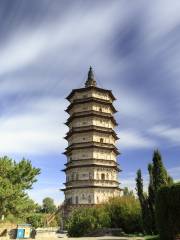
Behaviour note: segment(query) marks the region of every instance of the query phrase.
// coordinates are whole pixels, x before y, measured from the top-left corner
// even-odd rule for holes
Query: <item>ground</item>
[[[116,237],[112,236],[96,237],[88,237],[72,238],[68,238],[66,234],[59,234],[55,237],[51,237],[53,238],[49,237],[46,239],[51,240],[62,239],[74,240],[78,240],[76,239],[81,240],[145,240],[145,238],[143,237]],[[39,240],[45,240],[45,238],[36,238]]]

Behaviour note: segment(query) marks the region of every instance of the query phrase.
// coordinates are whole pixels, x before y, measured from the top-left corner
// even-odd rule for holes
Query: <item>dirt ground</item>
[[[72,238],[68,238],[66,234],[58,234],[56,238],[48,239],[49,240],[53,240],[60,239],[58,240],[63,239],[61,240],[65,239],[64,240],[66,239],[71,240],[142,240],[145,238],[139,237],[130,237],[132,238],[124,237],[117,237],[111,236],[95,237],[88,237]],[[40,240],[46,240],[43,238],[41,239],[37,239]]]

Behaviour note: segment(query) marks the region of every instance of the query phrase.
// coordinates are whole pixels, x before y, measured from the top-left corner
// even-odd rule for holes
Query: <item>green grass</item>
[[[159,240],[159,237],[157,236],[147,236],[146,235],[145,240]]]

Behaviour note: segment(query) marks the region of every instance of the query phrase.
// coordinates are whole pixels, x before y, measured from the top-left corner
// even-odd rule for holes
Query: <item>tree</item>
[[[178,183],[162,187],[158,192],[157,194],[156,203],[156,210],[157,224],[159,231],[161,240],[171,240],[178,239],[178,236],[180,236],[180,182]]]
[[[98,234],[98,230],[100,233],[103,228],[119,228],[119,233],[125,232],[126,233],[133,233],[142,232],[142,225],[141,210],[140,205],[138,200],[132,196],[124,196],[120,197],[116,197],[111,199],[103,204],[99,206],[93,207],[83,207],[75,209],[72,213],[68,219],[67,228],[69,237],[79,237],[94,233]]]
[[[97,229],[97,219],[95,215],[94,217],[94,209],[92,208],[78,208],[73,211],[68,220],[67,226],[68,236],[73,237],[81,237],[92,232],[93,230]]]
[[[145,199],[144,193],[143,190],[143,181],[142,176],[141,169],[138,169],[137,173],[136,182],[136,186],[137,194],[139,198],[140,203],[142,206]]]
[[[133,233],[142,232],[142,222],[141,207],[138,200],[132,196],[123,196],[121,197],[116,197],[109,200],[110,201],[105,204],[106,211],[107,211],[110,218],[110,227],[113,228],[118,228],[122,229],[125,233]]]
[[[41,227],[43,227],[44,223],[43,224],[43,219],[42,214],[38,213],[34,213],[30,215],[27,217],[27,223],[31,224],[32,226],[32,227],[36,228]]]
[[[151,223],[150,225],[151,220],[150,213],[149,204],[147,195],[144,194],[143,187],[143,180],[141,171],[140,168],[137,172],[136,183],[136,188],[138,197],[140,202],[142,215],[143,227],[144,231],[148,234],[151,234],[152,232]]]
[[[166,169],[163,164],[162,158],[160,152],[156,149],[153,154],[153,158],[152,161],[153,162],[148,165],[149,178],[148,195],[147,197],[143,192],[143,181],[140,168],[137,172],[136,184],[137,188],[137,193],[141,204],[144,227],[144,230],[148,233],[157,233],[156,220],[155,215],[156,217],[156,211],[155,204],[157,195],[159,190],[164,186],[165,186],[169,185],[173,183],[173,179],[168,174]]]
[[[125,187],[123,190],[123,195],[126,196],[130,196],[134,197],[134,195],[133,191],[128,189],[128,187]]]
[[[164,166],[160,152],[157,150],[155,150],[153,154],[152,164],[149,164],[148,167],[149,174],[150,178],[148,191],[149,193],[148,199],[150,208],[151,217],[151,221],[152,229],[154,233],[157,233],[156,220],[156,211],[155,204],[158,192],[163,186],[167,186],[173,183],[173,180],[169,175],[165,167]]]
[[[151,164],[148,165],[149,178],[148,195],[148,199],[149,211],[150,215],[149,224],[151,228],[153,233],[156,233],[157,232],[155,220],[155,193],[154,188],[153,175],[152,170],[153,172],[153,165]]]
[[[18,163],[11,159],[6,156],[1,158],[0,159],[0,218],[1,220],[4,215],[5,217],[9,214],[17,215],[17,216],[21,215],[23,211],[27,212],[27,210],[30,210],[35,209],[36,205],[32,200],[30,200],[26,192],[26,190],[31,189],[33,184],[33,183],[37,181],[36,177],[40,174],[40,169],[38,168],[34,168],[31,163],[30,161],[23,159],[19,162]]]
[[[173,179],[168,175],[167,171],[164,166],[163,164],[161,155],[159,151],[157,150],[155,150],[153,156],[153,158],[152,163],[153,161],[152,170],[152,180],[154,191],[155,196],[156,196],[159,189],[163,187],[161,186],[165,186],[173,183]]]
[[[52,198],[48,197],[47,197],[43,199],[42,212],[47,213],[51,213],[55,212],[57,208],[56,207],[54,203],[54,200]]]

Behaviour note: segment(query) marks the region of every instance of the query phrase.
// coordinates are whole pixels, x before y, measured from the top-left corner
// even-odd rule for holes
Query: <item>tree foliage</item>
[[[122,197],[110,199],[108,202],[103,204],[104,205],[88,208],[80,208],[75,210],[71,215],[68,221],[67,228],[69,236],[74,237],[78,237],[83,236],[99,229],[106,228],[121,228],[124,232],[129,233],[141,232],[142,228],[141,211],[139,201],[132,196],[122,196]]]
[[[146,233],[150,234],[152,233],[150,225],[150,216],[148,200],[147,195],[144,193],[143,188],[143,180],[141,171],[140,168],[137,172],[136,183],[136,187],[137,193],[141,207],[142,217],[143,228]]]
[[[156,149],[153,154],[152,164],[151,162],[148,166],[149,178],[148,194],[147,197],[144,193],[143,188],[143,181],[140,168],[137,172],[136,185],[136,186],[138,197],[141,205],[143,221],[144,231],[149,234],[157,233],[156,218],[155,219],[156,214],[155,203],[158,191],[164,186],[165,186],[169,185],[173,183],[173,180],[169,175],[166,169],[163,164],[162,158],[160,152]]]
[[[156,209],[157,223],[160,235],[160,239],[163,240],[172,240],[176,239],[178,233],[180,237],[180,181],[179,183],[163,187],[158,191],[156,201]]]
[[[43,199],[42,210],[42,212],[47,213],[52,213],[56,211],[57,209],[55,203],[54,205],[54,200],[52,198],[48,197],[47,197]]]
[[[123,190],[123,195],[126,196],[130,196],[135,197],[133,191],[128,189],[128,187],[125,187]]]
[[[39,173],[40,175],[40,169],[36,168],[33,167],[30,161],[23,159],[19,162],[18,163],[9,158],[5,156],[5,157],[0,158],[0,217],[1,219],[3,215],[6,216],[9,214],[13,214],[14,215],[19,216],[24,213],[22,212],[28,213],[26,212],[31,211],[36,208],[36,204],[31,200],[29,198],[26,192],[26,190],[31,189],[34,182],[38,181],[37,180],[36,178]]]
[[[79,237],[84,236],[84,235],[89,233],[98,228],[99,224],[97,218],[97,216],[95,208],[77,208],[79,209],[75,209],[71,215],[68,221],[67,227],[68,233],[69,236],[74,237]]]
[[[123,196],[121,197],[113,198],[109,200],[109,202],[105,204],[106,211],[107,211],[110,218],[110,227],[115,228],[121,228],[125,233],[129,233],[142,232],[142,221],[141,210],[140,205],[138,200],[133,197],[135,196]]]

